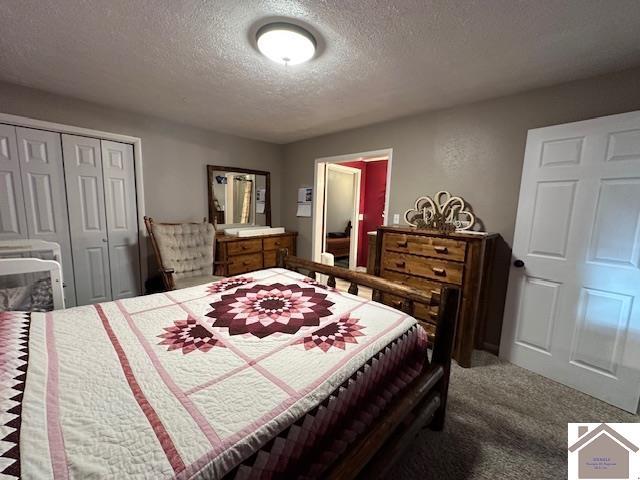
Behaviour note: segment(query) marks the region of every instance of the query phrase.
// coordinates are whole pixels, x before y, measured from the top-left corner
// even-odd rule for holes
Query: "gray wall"
[[[147,214],[163,220],[196,219],[207,215],[205,164],[234,165],[272,171],[272,224],[299,231],[299,255],[309,257],[311,250],[311,219],[295,217],[297,187],[313,185],[313,160],[322,157],[393,147],[390,216],[410,208],[417,196],[445,189],[465,197],[485,224],[487,230],[500,232],[508,243],[512,241],[524,148],[528,129],[640,109],[640,68],[496,99],[408,117],[281,146],[208,131],[0,82],[0,112],[135,136],[142,138],[145,197]]]
[[[0,82],[0,112],[23,116],[70,125],[139,137],[142,141],[143,168],[146,214],[160,221],[200,220],[207,215],[206,164],[236,166],[271,171],[273,224],[278,226],[281,222],[282,146],[190,127],[177,123],[114,109],[78,100],[46,93],[41,91]]]
[[[354,176],[351,174],[330,170],[326,179],[327,185],[327,197],[326,201],[327,205],[326,214],[326,232],[344,232],[347,225],[353,214],[354,192]]]
[[[282,216],[285,227],[299,231],[298,254],[304,257],[311,256],[312,223],[310,218],[296,218],[295,213],[297,187],[313,185],[313,165],[316,158],[389,148],[393,148],[390,196],[390,222],[394,213],[402,213],[411,206],[418,196],[444,190],[461,195],[473,206],[475,213],[483,220],[487,230],[501,233],[508,243],[512,243],[525,143],[528,129],[640,109],[640,68],[439,111],[431,112],[293,143],[285,146],[286,189],[282,193]]]

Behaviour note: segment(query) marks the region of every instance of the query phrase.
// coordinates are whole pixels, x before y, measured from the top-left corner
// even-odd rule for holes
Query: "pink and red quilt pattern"
[[[276,333],[294,334],[303,327],[318,326],[322,317],[330,316],[332,312],[328,309],[335,304],[327,299],[327,294],[312,287],[304,287],[294,283],[283,284],[278,283],[268,285],[257,284],[247,288],[238,288],[232,293],[222,295],[220,300],[211,304],[212,310],[205,315],[213,319],[212,327],[227,327],[230,335],[250,334],[260,338]]]
[[[359,319],[351,317],[350,313],[346,313],[334,322],[330,323],[323,327],[313,331],[309,335],[302,338],[295,343],[299,344],[303,344],[306,349],[319,348],[323,351],[326,352],[333,347],[345,350],[347,343],[357,343],[357,337],[364,335],[360,330],[366,328],[359,324]]]
[[[28,358],[28,346],[30,319],[30,314],[15,312],[0,312],[0,478],[4,475],[8,478],[20,478],[20,444],[22,401],[26,381]]]
[[[327,466],[337,459],[378,417],[396,396],[421,373],[427,341],[426,332],[416,325],[372,357],[335,390],[320,404],[277,435],[259,450],[226,475],[224,479],[245,480],[256,478],[291,478],[308,479],[321,478]]]
[[[424,335],[413,319],[397,310],[309,282],[304,276],[279,269],[271,269],[187,289],[39,315],[11,314],[9,355],[0,356],[0,373],[11,376],[15,392],[5,402],[0,390],[0,418],[11,422],[13,431],[0,430],[10,441],[20,435],[13,418],[22,398],[19,388],[24,388],[27,335],[31,348],[22,415],[31,434],[22,440],[23,475],[34,478],[65,478],[87,475],[119,477],[142,475],[155,477],[196,478],[300,476],[315,475],[351,441],[418,372],[427,350]],[[18,456],[16,450],[0,451],[0,461]],[[46,434],[32,427],[46,421]]]

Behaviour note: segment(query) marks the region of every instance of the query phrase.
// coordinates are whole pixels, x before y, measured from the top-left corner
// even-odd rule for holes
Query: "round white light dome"
[[[265,25],[259,29],[256,35],[258,48],[263,55],[272,60],[278,63],[286,65],[294,65],[306,62],[314,56],[316,48],[316,42],[314,37],[306,30],[296,25],[282,22],[278,22]]]

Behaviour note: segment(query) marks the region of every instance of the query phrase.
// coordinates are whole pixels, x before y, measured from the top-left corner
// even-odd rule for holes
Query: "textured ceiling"
[[[454,105],[640,65],[640,8],[637,0],[476,0],[403,0],[395,1],[333,0],[289,1],[209,0],[82,0],[0,0],[0,79],[90,101],[171,119],[199,127],[282,143],[393,118],[420,111]],[[308,64],[285,68],[262,57],[250,42],[251,34],[268,18],[294,18],[311,26],[321,38],[321,54]]]

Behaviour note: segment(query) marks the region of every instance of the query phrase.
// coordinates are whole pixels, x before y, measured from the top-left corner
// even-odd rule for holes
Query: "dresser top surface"
[[[218,234],[217,232],[215,237],[217,242],[247,241],[251,240],[267,238],[287,236],[293,236],[298,234],[294,231],[287,231],[283,233],[268,234],[245,237],[241,237],[232,235]]]
[[[403,234],[417,235],[467,240],[482,240],[497,237],[499,233],[483,232],[472,233],[466,232],[458,232],[444,233],[434,230],[420,229],[412,227],[390,226],[384,226],[378,228],[384,232]]]

